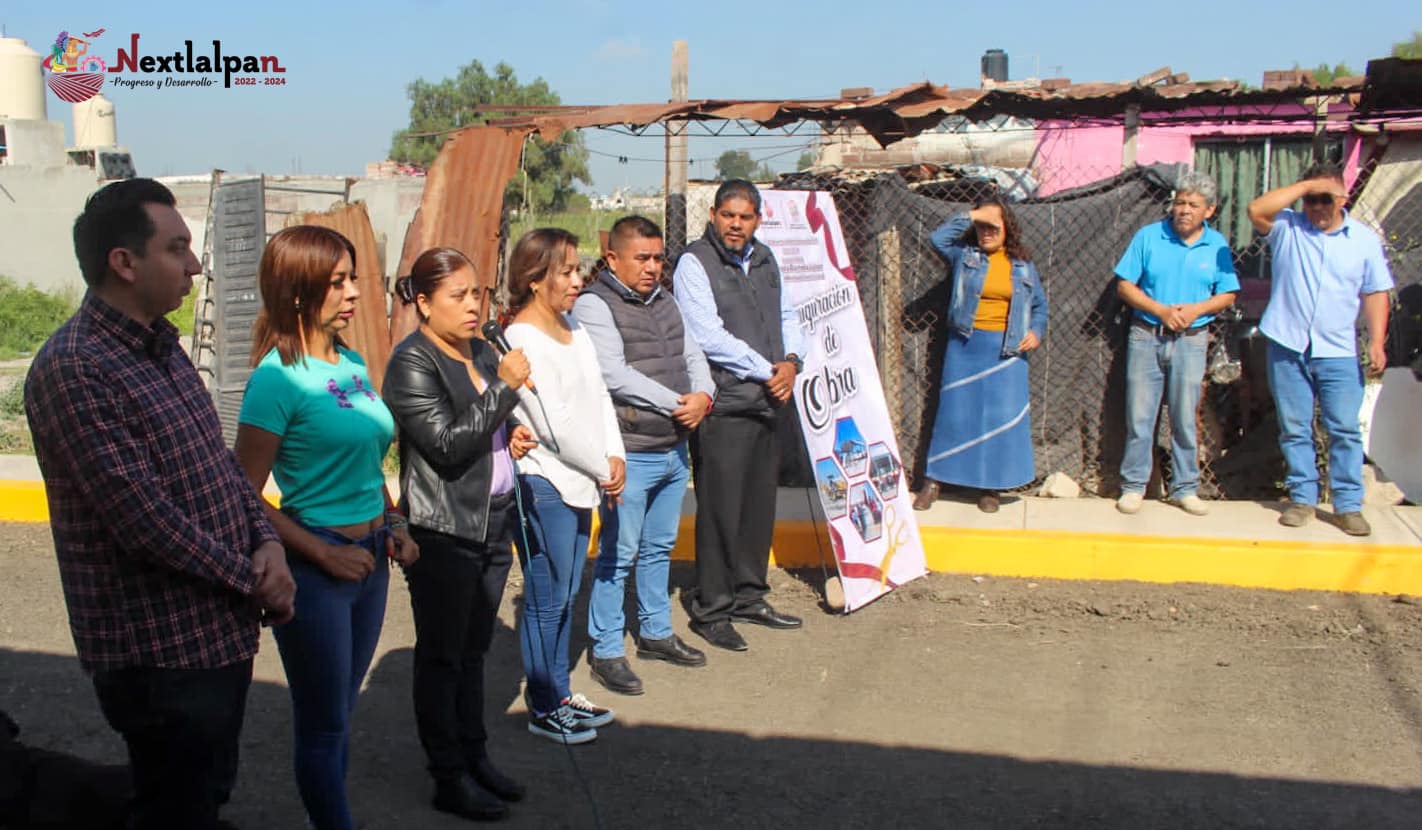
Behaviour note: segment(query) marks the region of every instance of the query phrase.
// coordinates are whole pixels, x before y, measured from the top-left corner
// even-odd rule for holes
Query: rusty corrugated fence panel
[[[361,354],[366,363],[370,380],[378,390],[381,386],[390,351],[389,322],[382,261],[365,203],[359,202],[338,207],[326,212],[297,214],[290,217],[287,224],[304,224],[328,227],[340,232],[351,241],[356,251],[356,271],[362,296],[356,305],[356,315],[345,338],[348,344]]]
[[[479,286],[492,290],[495,284],[500,242],[499,235],[505,187],[517,171],[524,141],[532,128],[507,129],[480,125],[451,134],[428,171],[420,207],[407,232],[400,261],[400,274],[407,273],[417,255],[434,246],[449,246],[464,252],[474,264]],[[390,341],[396,344],[418,326],[414,308],[397,303],[391,314]],[[488,291],[480,319],[487,316]]]

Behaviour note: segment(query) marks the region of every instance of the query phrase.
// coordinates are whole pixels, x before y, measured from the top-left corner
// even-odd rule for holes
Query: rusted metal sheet
[[[447,246],[460,250],[473,262],[478,283],[485,291],[481,319],[487,318],[489,300],[496,281],[501,240],[499,236],[504,189],[518,169],[523,143],[533,128],[507,129],[480,125],[459,131],[450,135],[427,174],[421,205],[406,234],[400,262],[400,274],[406,274],[419,254],[432,247]],[[391,314],[389,343],[397,343],[419,325],[415,310],[396,301]]]
[[[346,342],[363,356],[370,379],[378,390],[381,386],[390,351],[389,322],[382,261],[365,204],[359,202],[341,206],[324,213],[294,214],[288,218],[288,225],[304,224],[328,227],[338,231],[351,241],[356,251],[355,270],[360,279],[357,284],[362,296],[356,305],[356,315],[345,336]]]
[[[530,129],[547,141],[567,130],[618,125],[637,127],[668,120],[746,120],[773,128],[803,120],[856,122],[885,146],[934,126],[942,117],[958,114],[977,121],[1001,114],[1032,118],[1108,117],[1122,114],[1127,106],[1137,105],[1144,111],[1173,111],[1198,105],[1277,103],[1320,91],[1314,89],[1242,90],[1236,81],[1188,82],[1187,76],[1170,74],[1160,78],[1164,83],[1121,82],[1054,83],[1050,87],[1023,89],[952,89],[923,81],[868,98],[809,100],[704,100],[684,102],[560,108],[555,111],[499,119],[491,123],[506,129]],[[1361,89],[1361,79],[1344,79],[1338,91]]]

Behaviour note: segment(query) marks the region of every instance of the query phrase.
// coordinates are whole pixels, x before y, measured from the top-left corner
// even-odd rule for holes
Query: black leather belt
[[[1133,326],[1150,332],[1158,336],[1168,337],[1187,336],[1206,331],[1208,324],[1203,324],[1182,331],[1178,331],[1171,329],[1163,323],[1151,324],[1136,316],[1132,321]]]

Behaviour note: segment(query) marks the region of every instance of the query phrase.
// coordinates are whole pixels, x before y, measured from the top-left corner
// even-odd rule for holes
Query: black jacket
[[[518,393],[497,377],[498,358],[493,348],[479,338],[471,341],[475,366],[483,377],[491,380],[483,394],[477,392],[464,364],[450,357],[418,329],[394,348],[383,383],[382,397],[393,414],[399,433],[401,505],[412,525],[479,542],[486,540],[493,468],[493,437],[518,403]]]

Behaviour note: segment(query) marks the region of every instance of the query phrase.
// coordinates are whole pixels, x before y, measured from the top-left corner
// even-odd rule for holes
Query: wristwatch
[[[802,373],[804,369],[804,361],[796,354],[792,353],[786,355],[784,359],[793,365],[797,374]]]

